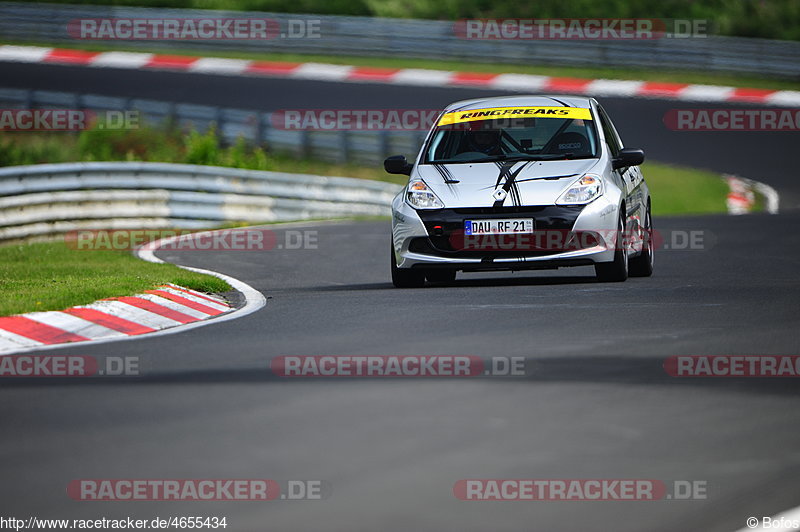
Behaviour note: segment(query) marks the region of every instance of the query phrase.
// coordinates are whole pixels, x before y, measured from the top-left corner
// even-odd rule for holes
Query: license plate
[[[465,235],[487,235],[529,233],[533,233],[533,219],[483,219],[479,220],[465,220]]]

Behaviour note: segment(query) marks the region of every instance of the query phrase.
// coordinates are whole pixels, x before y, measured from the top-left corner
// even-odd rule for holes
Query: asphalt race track
[[[452,285],[400,291],[391,287],[388,268],[389,221],[318,224],[300,228],[317,232],[318,249],[214,252],[162,252],[158,256],[172,262],[216,270],[243,280],[270,298],[265,308],[246,317],[173,335],[63,349],[51,353],[139,357],[142,375],[118,380],[4,381],[0,390],[4,431],[0,444],[3,466],[0,499],[6,514],[59,518],[203,516],[228,516],[229,530],[472,530],[735,531],[751,516],[769,516],[800,505],[800,387],[795,379],[682,379],[668,376],[661,364],[671,355],[798,355],[800,211],[795,158],[798,133],[673,133],[660,120],[670,108],[709,106],[665,101],[602,99],[629,146],[642,147],[652,159],[736,173],[772,184],[781,195],[781,214],[655,219],[656,229],[668,235],[695,231],[703,239],[701,249],[658,249],[654,277],[615,284],[596,283],[591,267],[538,272],[461,275]],[[132,96],[250,108],[426,108],[489,92],[481,91],[100,70],[59,66],[1,65],[2,85]],[[92,478],[230,478],[321,479],[333,486],[331,496],[321,501],[224,502],[78,502],[64,494],[70,480]],[[527,357],[527,376],[420,379],[285,379],[269,372],[269,361],[279,355],[462,355]],[[453,497],[454,482],[467,478],[622,479],[694,480],[707,482],[707,499],[639,502],[464,502]]]

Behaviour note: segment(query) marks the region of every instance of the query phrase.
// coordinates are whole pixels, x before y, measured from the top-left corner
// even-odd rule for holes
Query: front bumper
[[[616,226],[618,217],[617,206],[602,196],[590,204],[583,206],[526,206],[516,207],[421,210],[415,210],[404,201],[401,194],[394,200],[392,227],[395,257],[399,268],[451,268],[469,271],[544,269],[566,266],[586,265],[613,260]],[[470,237],[463,234],[464,221],[489,218],[534,218],[534,235],[505,235],[501,237]]]

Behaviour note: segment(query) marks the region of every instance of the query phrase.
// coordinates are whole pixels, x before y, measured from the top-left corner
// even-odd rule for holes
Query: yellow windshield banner
[[[464,111],[456,111],[445,113],[438,122],[439,126],[472,121],[497,119],[518,118],[552,118],[593,120],[590,110],[585,108],[565,107],[499,107]]]

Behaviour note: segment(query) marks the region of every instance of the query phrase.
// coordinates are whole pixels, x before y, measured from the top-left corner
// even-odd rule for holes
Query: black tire
[[[450,269],[432,269],[425,272],[425,276],[428,281],[432,283],[451,283],[455,281],[456,277],[456,270]]]
[[[391,274],[393,285],[397,288],[420,288],[424,286],[425,280],[425,274],[422,270],[414,269],[402,269],[397,267],[394,252],[394,245],[392,244],[390,257],[391,269]]]
[[[629,275],[633,277],[647,277],[651,276],[653,272],[654,256],[653,229],[651,210],[649,203],[645,217],[643,250],[640,255],[630,260],[629,267]]]
[[[613,261],[604,263],[595,263],[595,272],[599,281],[604,282],[622,282],[626,280],[628,276],[628,258],[625,243],[626,239],[625,234],[625,215],[624,211],[625,207],[621,205],[618,226],[618,232],[615,244],[615,252]]]

